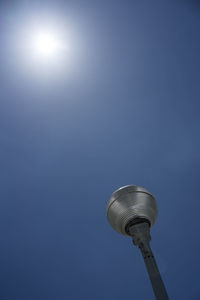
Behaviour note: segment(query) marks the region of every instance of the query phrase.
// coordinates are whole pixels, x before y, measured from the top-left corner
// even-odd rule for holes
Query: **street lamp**
[[[150,245],[151,236],[150,235],[150,229],[154,224],[156,220],[158,212],[157,204],[155,198],[149,191],[142,187],[133,185],[129,185],[121,188],[114,192],[111,196],[108,203],[107,208],[107,217],[110,224],[116,231],[124,235],[131,236],[133,240],[134,245],[136,245],[140,248],[150,279],[155,296],[157,300],[169,300],[167,293],[158,268],[152,251]]]

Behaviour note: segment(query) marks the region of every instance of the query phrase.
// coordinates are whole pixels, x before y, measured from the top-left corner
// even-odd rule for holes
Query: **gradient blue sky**
[[[200,122],[200,1],[152,0],[119,1],[115,0],[25,1],[0,1],[0,172],[1,178],[0,199],[0,299],[5,300],[76,300],[80,299],[113,300],[129,299],[154,300],[153,294],[139,250],[132,246],[131,240],[116,233],[109,225],[106,218],[106,203],[113,191],[123,185],[132,184],[145,186],[156,196],[159,208],[159,217],[152,231],[152,246],[170,297],[177,300],[200,300],[199,270],[200,260],[199,220],[200,202],[199,196],[200,152],[199,126]],[[45,19],[57,23],[70,32],[71,40],[71,54],[60,69],[49,65],[47,72],[40,62],[32,68],[27,66],[21,52],[21,32],[33,20],[40,22]]]

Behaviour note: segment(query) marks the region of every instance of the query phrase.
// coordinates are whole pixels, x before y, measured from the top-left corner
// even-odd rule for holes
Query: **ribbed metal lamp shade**
[[[151,226],[153,226],[157,217],[158,211],[156,201],[152,194],[149,191],[142,187],[133,185],[129,185],[121,188],[114,192],[109,200],[107,208],[107,217],[109,222],[114,229],[118,232],[124,235],[129,235],[126,231],[126,227],[129,223],[135,219],[140,218],[148,220]]]

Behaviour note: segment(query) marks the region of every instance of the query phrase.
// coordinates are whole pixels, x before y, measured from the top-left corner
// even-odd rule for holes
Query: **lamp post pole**
[[[157,265],[152,251],[150,245],[151,236],[150,235],[150,227],[154,224],[157,217],[158,211],[156,201],[152,194],[145,189],[141,187],[131,185],[123,187],[113,193],[108,203],[107,212],[108,220],[113,228],[120,233],[130,236],[133,240],[133,244],[139,247],[141,251],[151,283],[155,296],[156,300],[169,300],[165,286],[162,279]]]

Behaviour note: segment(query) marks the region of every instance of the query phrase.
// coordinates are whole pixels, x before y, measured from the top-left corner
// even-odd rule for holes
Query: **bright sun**
[[[55,54],[55,52],[59,50],[59,44],[55,37],[50,34],[51,33],[47,33],[43,32],[45,33],[39,33],[34,39],[34,43],[35,49],[39,54],[44,55],[51,55]]]
[[[48,31],[38,31],[33,34],[31,38],[31,42],[32,54],[38,58],[40,58],[44,60],[50,60],[48,59],[58,58],[62,53],[62,52],[66,50],[66,46],[62,40],[56,33]]]

